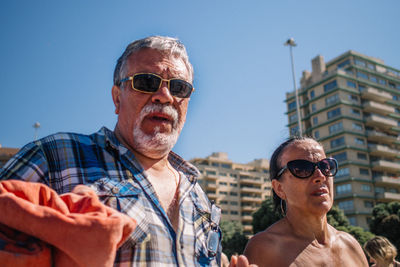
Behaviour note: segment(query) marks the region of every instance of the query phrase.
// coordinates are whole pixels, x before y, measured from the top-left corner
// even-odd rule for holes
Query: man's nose
[[[160,87],[152,96],[152,102],[161,103],[163,104],[168,103],[173,103],[174,99],[170,92],[169,87],[169,82],[164,80],[163,80]]]

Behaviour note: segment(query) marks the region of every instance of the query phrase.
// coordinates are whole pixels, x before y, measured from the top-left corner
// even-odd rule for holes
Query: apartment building
[[[4,148],[0,146],[0,168],[15,154],[20,150],[16,148]]]
[[[243,226],[244,234],[249,236],[253,234],[252,229],[252,213],[258,209],[265,198],[271,195],[271,184],[268,177],[269,163],[267,159],[258,159],[246,164],[235,163],[228,159],[227,153],[220,152],[216,152],[205,158],[196,158],[191,160],[191,163],[195,165],[200,171],[201,175],[198,181],[206,193],[210,200],[215,202],[222,210],[222,220],[229,221],[239,221]]]
[[[301,80],[301,86],[298,91],[300,106],[301,122],[304,135],[312,136],[322,143],[328,156],[336,158],[339,163],[339,170],[334,180],[335,188],[335,202],[345,213],[352,224],[367,228],[370,219],[373,206],[380,202],[400,201],[400,195],[400,70],[384,65],[384,61],[352,51],[349,51],[325,63],[322,56],[315,57],[312,61],[312,72],[304,71]],[[298,133],[295,92],[290,92],[286,95],[288,126],[291,136]]]

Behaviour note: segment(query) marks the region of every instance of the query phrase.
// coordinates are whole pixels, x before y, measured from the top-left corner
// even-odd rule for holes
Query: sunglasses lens
[[[134,76],[133,83],[134,88],[140,91],[147,92],[151,92],[149,93],[155,92],[158,90],[161,82],[160,78],[154,75],[150,74],[138,74]]]
[[[322,173],[326,176],[333,176],[336,174],[337,170],[337,165],[335,161],[336,160],[330,159],[324,159],[318,163],[318,166]]]
[[[289,170],[295,177],[300,178],[306,178],[311,176],[314,170],[314,166],[313,163],[306,160],[295,160],[287,163],[287,166]]]
[[[189,83],[185,81],[177,79],[174,79],[170,81],[170,91],[171,95],[182,98],[188,98],[190,95],[193,89],[192,85]]]

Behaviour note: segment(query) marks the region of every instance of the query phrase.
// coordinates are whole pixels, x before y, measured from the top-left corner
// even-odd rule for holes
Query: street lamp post
[[[298,94],[298,90],[297,90],[295,74],[294,67],[294,63],[293,56],[292,47],[297,46],[293,38],[289,38],[284,44],[285,46],[289,46],[290,50],[291,64],[293,80],[293,84],[295,93],[296,104],[296,108],[298,120],[299,134],[299,136],[302,136],[302,128],[301,119],[300,106]]]
[[[38,140],[37,139],[37,134],[38,130],[40,127],[41,126],[39,122],[35,122],[33,126],[33,127],[35,130],[34,141]]]

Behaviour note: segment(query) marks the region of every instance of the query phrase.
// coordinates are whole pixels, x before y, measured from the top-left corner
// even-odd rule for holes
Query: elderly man
[[[220,243],[221,235],[219,227],[220,209],[211,204],[197,182],[198,170],[171,151],[184,125],[189,101],[193,88],[193,68],[189,62],[185,47],[176,39],[167,37],[153,36],[130,43],[119,59],[115,68],[112,95],[118,120],[114,131],[104,128],[91,135],[67,133],[58,133],[26,145],[6,164],[0,174],[0,179],[19,179],[28,181],[45,183],[59,193],[69,192],[78,184],[90,185],[96,192],[102,202],[128,215],[137,221],[137,226],[133,233],[117,253],[115,261],[116,265],[177,266],[219,266],[221,249]]]

